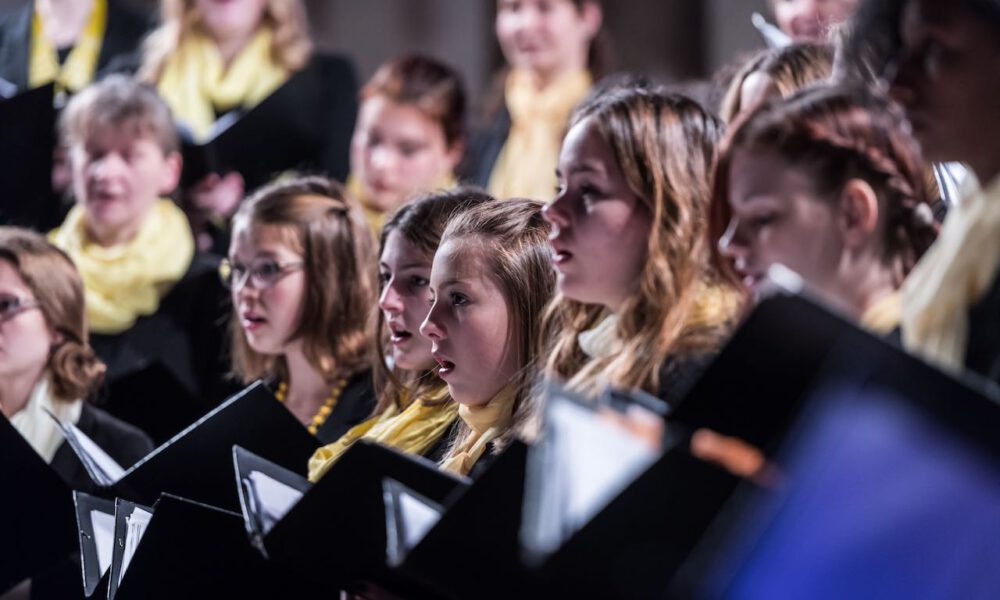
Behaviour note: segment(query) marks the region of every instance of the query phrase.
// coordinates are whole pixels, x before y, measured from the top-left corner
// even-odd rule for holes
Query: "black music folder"
[[[71,491],[57,473],[50,468],[6,418],[0,417],[0,514],[4,515],[0,522],[0,594],[27,578],[40,573],[73,553],[76,544],[73,502]]]
[[[318,483],[311,485],[302,478],[239,447],[233,448],[233,458],[246,528],[252,542],[265,556],[303,574],[305,578],[321,573],[324,580],[320,583],[335,589],[348,586],[357,579],[376,577],[384,572],[386,538],[382,486],[383,478],[390,477],[399,479],[429,497],[442,499],[465,486],[467,481],[439,470],[437,465],[421,457],[407,454],[390,447],[362,440],[352,445]]]
[[[87,597],[98,596],[106,596],[110,569],[114,548],[116,514],[114,501],[75,491],[73,495],[76,511],[84,592]]]
[[[996,569],[1000,538],[1000,398],[995,387],[968,376],[953,377],[873,337],[840,341],[830,354],[804,401],[805,406],[772,458],[781,483],[772,489],[747,488],[734,495],[672,587],[673,596],[706,598],[737,597],[882,598],[995,598],[1000,592],[1000,572]]]
[[[394,533],[384,550],[392,570],[391,576],[377,582],[392,592],[405,597],[444,598],[495,598],[525,597],[530,584],[527,572],[518,557],[518,533],[521,522],[527,447],[523,442],[516,440],[467,487],[443,499],[429,497],[401,481],[394,482],[388,477],[382,492],[390,499],[385,504],[386,529]],[[398,496],[401,489],[405,491],[405,497]]]
[[[122,469],[81,432],[70,424],[61,424],[67,439],[95,483],[107,491],[108,495],[151,504],[164,492],[234,511],[239,510],[239,498],[232,486],[232,445],[243,446],[295,472],[304,473],[309,458],[318,446],[318,441],[274,397],[272,392],[261,382],[257,382],[225,402],[128,469]]]
[[[265,559],[248,544],[239,514],[164,493],[151,508],[120,500],[116,502],[114,554],[109,573],[109,600],[199,598],[260,598],[301,597],[308,594],[308,590]]]
[[[285,170],[314,167],[322,148],[314,132],[324,127],[325,114],[296,114],[293,119],[300,125],[289,131],[274,124],[289,123],[289,111],[314,111],[322,108],[314,103],[307,105],[297,101],[299,92],[296,88],[315,75],[306,69],[298,72],[269,96],[248,111],[237,109],[222,116],[215,124],[206,140],[195,140],[189,131],[181,130],[183,164],[182,187],[191,186],[210,173],[224,174],[233,171],[242,173],[248,193]]]
[[[56,145],[55,127],[56,113],[53,104],[54,83],[27,90],[0,102],[0,190],[0,225],[16,225],[44,231],[58,225],[61,211],[52,189],[52,177],[53,155]]]

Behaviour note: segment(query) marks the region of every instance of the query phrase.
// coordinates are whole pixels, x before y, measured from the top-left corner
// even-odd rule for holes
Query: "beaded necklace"
[[[318,430],[327,420],[332,413],[347,383],[347,378],[341,378],[335,383],[323,404],[312,418],[307,426],[309,433],[313,435],[317,434]],[[287,382],[281,381],[275,393],[275,398],[280,402],[284,404],[286,402],[288,389]]]

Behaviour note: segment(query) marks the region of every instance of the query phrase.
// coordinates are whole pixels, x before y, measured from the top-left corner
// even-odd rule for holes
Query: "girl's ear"
[[[581,17],[585,24],[591,40],[596,37],[602,26],[603,22],[603,10],[599,2],[593,1],[584,1],[581,6]]]
[[[868,244],[878,228],[879,218],[879,207],[877,194],[868,182],[857,178],[848,181],[842,188],[839,199],[840,213],[837,221],[846,246],[852,248],[856,248]]]

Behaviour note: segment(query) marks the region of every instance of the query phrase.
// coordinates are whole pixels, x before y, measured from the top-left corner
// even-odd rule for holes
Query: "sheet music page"
[[[102,574],[106,572],[110,566],[112,559],[114,536],[114,526],[115,522],[114,515],[96,510],[90,510],[90,516],[94,537],[94,541],[97,552],[99,569]]]
[[[107,486],[112,485],[121,479],[126,471],[99,446],[73,424],[65,423],[66,428],[75,439],[79,449],[87,456],[81,456],[81,460],[88,460],[93,468],[103,477],[103,481],[96,481],[102,485]]]
[[[259,471],[253,470],[248,476],[254,488],[259,513],[263,522],[265,534],[302,498],[303,492],[285,484]]]
[[[433,526],[440,520],[442,513],[434,507],[430,506],[408,494],[402,492],[399,496],[400,511],[404,525],[405,544],[408,549],[416,546]]]
[[[135,553],[153,514],[139,507],[135,507],[130,515],[126,517],[127,530],[121,570],[119,574],[119,586],[123,577],[127,570],[131,560]]]
[[[564,523],[574,532],[587,522],[655,460],[657,453],[646,444],[623,429],[602,420],[591,410],[570,401],[553,398],[554,403],[549,412],[557,459],[556,469],[562,472],[565,487],[563,491]]]

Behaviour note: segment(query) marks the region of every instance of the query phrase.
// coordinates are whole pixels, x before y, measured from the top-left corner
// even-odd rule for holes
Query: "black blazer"
[[[16,86],[18,91],[22,91],[28,87],[28,67],[30,52],[31,25],[34,13],[34,2],[29,2],[12,12],[0,25],[0,77]],[[136,51],[145,35],[149,32],[153,22],[151,18],[135,13],[119,4],[116,0],[108,0],[107,24],[97,66],[96,73],[105,70],[115,57]]]
[[[659,370],[659,388],[656,395],[666,404],[668,412],[681,403],[684,397],[715,357],[715,353],[705,353],[707,354],[670,356],[664,361]]]
[[[109,456],[126,469],[150,453],[154,448],[152,441],[147,435],[137,428],[117,419],[106,412],[85,402],[77,427],[100,447],[107,452]],[[57,450],[50,465],[72,489],[93,494],[99,492],[80,461],[67,442],[63,442]]]
[[[332,413],[324,424],[318,428],[316,437],[323,445],[335,442],[345,433],[354,426],[366,420],[371,416],[376,401],[371,370],[364,370],[352,376],[348,381]]]
[[[969,336],[966,349],[965,366],[975,373],[988,379],[996,384],[1000,384],[1000,275],[994,281],[989,291],[977,304],[970,308],[968,315],[969,323]]]
[[[229,297],[217,274],[218,258],[208,255],[196,254],[186,274],[163,299],[156,313],[139,318],[130,330],[114,335],[92,334],[90,343],[108,368],[102,397],[105,410],[117,417],[142,429],[159,445],[199,418],[237,390],[237,386],[226,379],[229,365],[225,341],[229,311]]]
[[[459,179],[464,182],[486,188],[493,170],[509,134],[511,123],[511,118],[506,105],[502,105],[489,121],[470,136],[467,152],[461,164],[457,170]]]

